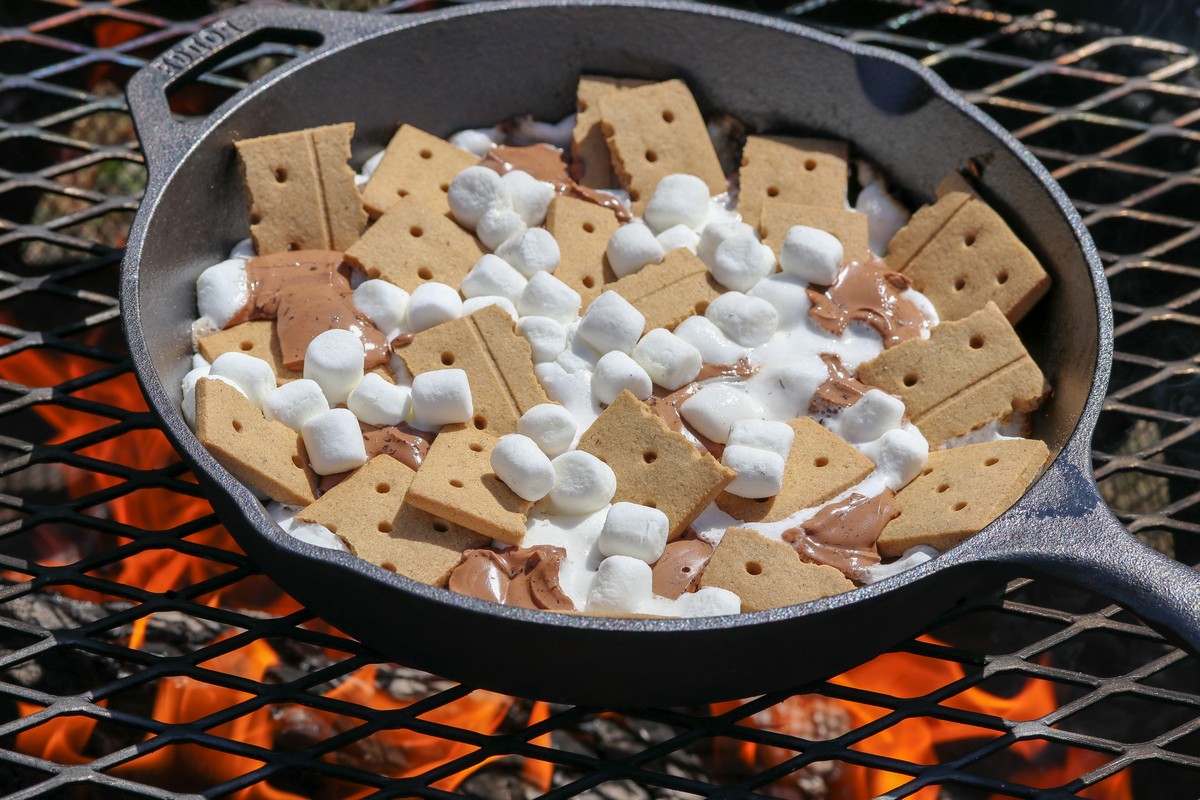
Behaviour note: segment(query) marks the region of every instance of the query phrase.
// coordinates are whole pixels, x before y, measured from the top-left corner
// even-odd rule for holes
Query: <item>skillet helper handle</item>
[[[263,41],[313,45],[312,50],[300,54],[289,64],[308,59],[397,24],[387,17],[282,6],[258,6],[217,20],[158,55],[130,79],[126,89],[129,105],[148,167],[153,171],[157,165],[175,163],[188,151],[205,126],[174,118],[167,99],[173,88],[192,82],[206,71],[241,51]],[[270,77],[269,73],[257,80],[256,84]]]

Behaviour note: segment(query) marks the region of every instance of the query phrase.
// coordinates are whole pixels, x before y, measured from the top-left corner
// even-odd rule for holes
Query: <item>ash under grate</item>
[[[504,797],[679,798],[705,796],[981,798],[1050,796],[1104,798],[1194,796],[1200,788],[1200,664],[1097,595],[1047,582],[1022,581],[961,606],[912,642],[826,682],[753,700],[702,708],[602,711],[514,700],[393,665],[308,614],[255,569],[220,526],[141,401],[121,339],[115,296],[120,249],[146,177],[120,90],[133,70],[234,3],[148,0],[87,5],[30,0],[1,10],[0,118],[0,569],[0,792],[17,797],[348,797]],[[812,0],[780,14],[918,57],[1020,136],[1063,182],[1097,239],[1112,283],[1117,326],[1115,375],[1095,444],[1095,467],[1104,496],[1139,537],[1189,564],[1200,560],[1200,245],[1193,210],[1200,145],[1200,61],[1185,47],[1084,26],[999,3]],[[181,113],[200,112],[304,47],[263,44],[172,99]],[[358,3],[385,14],[421,10],[427,3]]]

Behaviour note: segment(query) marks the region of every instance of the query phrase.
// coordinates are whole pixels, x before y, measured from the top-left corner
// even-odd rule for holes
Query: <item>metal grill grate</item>
[[[121,245],[145,177],[120,90],[132,70],[202,25],[220,4],[198,0],[23,0],[1,8],[0,77],[0,749],[0,790],[13,797],[483,797],[654,798],[772,796],[795,798],[920,797],[1179,797],[1200,795],[1200,664],[1102,598],[1047,582],[1017,581],[1001,595],[980,597],[933,624],[924,636],[826,683],[718,707],[610,712],[512,700],[386,663],[304,611],[257,572],[219,525],[140,400],[121,339],[115,295]],[[1082,211],[1108,266],[1117,324],[1115,377],[1095,445],[1095,470],[1106,498],[1138,536],[1191,565],[1200,560],[1200,129],[1200,62],[1195,51],[1160,41],[1126,36],[995,3],[812,0],[778,13],[918,57],[1016,133],[1052,169]],[[276,46],[252,51],[176,99],[181,105],[210,103],[293,52]],[[424,7],[412,2],[360,4],[388,14]]]

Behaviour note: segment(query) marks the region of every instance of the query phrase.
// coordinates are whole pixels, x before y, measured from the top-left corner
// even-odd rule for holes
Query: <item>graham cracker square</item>
[[[289,369],[285,366],[279,340],[273,320],[251,320],[203,337],[197,343],[197,347],[203,357],[210,362],[226,352],[241,352],[265,360],[273,367],[278,384],[304,377],[302,371]]]
[[[422,205],[440,213],[450,212],[446,194],[450,183],[462,170],[478,163],[479,159],[474,155],[412,125],[403,124],[388,144],[382,159],[363,190],[363,203],[372,217],[379,217],[401,198],[412,196]]]
[[[791,546],[781,541],[769,539],[752,530],[734,527],[727,529],[705,568],[700,581],[702,587],[714,586],[732,591],[741,598],[743,613],[793,605],[851,590],[855,585],[834,567],[803,562]]]
[[[640,270],[605,286],[606,290],[616,291],[644,315],[646,322],[643,333],[658,327],[672,330],[687,317],[704,312],[710,302],[721,294],[721,288],[711,277],[704,263],[692,252],[682,247],[667,253],[660,263],[647,265]]]
[[[614,214],[608,209],[580,199],[559,195],[550,204],[544,225],[560,246],[561,260],[553,275],[578,292],[585,305],[603,292],[607,284],[615,282],[617,277],[607,262],[606,251],[608,241],[620,225]]]
[[[809,205],[800,205],[770,200],[763,202],[759,230],[765,244],[771,247],[777,258],[787,233],[792,226],[801,225],[821,229],[831,234],[841,242],[844,250],[843,263],[852,262],[866,263],[870,257],[868,231],[868,217],[864,214],[843,209]]]
[[[770,136],[749,136],[744,149],[739,174],[740,187],[738,199],[738,211],[744,219],[752,224],[761,218],[762,204],[771,199],[786,203],[844,209],[847,198],[849,146],[846,142],[819,139]]]
[[[575,125],[572,136],[571,152],[573,161],[582,167],[576,182],[587,187],[601,189],[614,188],[619,185],[617,177],[612,168],[610,151],[601,126],[600,101],[603,97],[620,93],[624,90],[646,85],[650,81],[585,75],[580,77],[577,90],[577,109]]]

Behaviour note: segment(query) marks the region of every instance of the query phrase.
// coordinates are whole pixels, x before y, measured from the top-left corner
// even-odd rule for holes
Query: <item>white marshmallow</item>
[[[532,278],[538,271],[553,272],[559,264],[561,256],[559,245],[551,233],[543,228],[529,228],[523,232],[504,242],[495,250],[495,254],[509,263],[527,278]]]
[[[647,225],[656,233],[660,233],[676,225],[684,225],[689,228],[695,228],[703,224],[708,215],[709,207],[709,191],[707,185],[702,179],[690,174],[672,174],[662,178],[657,185],[644,210],[644,218]]]
[[[732,425],[741,419],[762,419],[762,410],[758,403],[745,391],[726,384],[714,383],[703,387],[680,405],[680,412],[686,422],[707,438],[720,443],[726,442]]]
[[[733,615],[741,613],[741,599],[736,593],[719,587],[711,586],[701,588],[695,592],[684,592],[674,603],[674,611],[678,616],[690,618]]]
[[[275,389],[268,395],[263,407],[264,416],[268,420],[278,421],[299,433],[304,422],[317,414],[329,409],[329,404],[319,384],[310,379],[300,379],[287,382]]]
[[[833,283],[844,256],[844,249],[839,239],[824,230],[800,225],[791,227],[787,232],[780,253],[780,265],[783,272],[794,275],[814,284],[829,285]]]
[[[288,534],[301,541],[320,547],[345,552],[349,552],[344,542],[327,528],[319,523],[297,523],[285,529]]]
[[[423,373],[413,378],[411,398],[413,418],[420,426],[429,427],[470,421],[474,413],[472,397],[466,372],[460,369],[443,369]]]
[[[366,160],[363,164],[359,174],[365,179],[369,179],[374,173],[386,154],[386,149],[381,149]]]
[[[245,261],[240,258],[232,258],[206,268],[197,279],[197,304],[200,318],[209,320],[214,330],[223,329],[240,309],[244,307],[249,297],[249,287]]]
[[[394,384],[374,373],[367,373],[349,395],[345,405],[353,412],[360,421],[372,425],[391,426],[399,424],[407,418],[411,407],[411,388]]]
[[[616,478],[612,469],[594,455],[580,450],[570,450],[554,458],[552,462],[555,473],[554,485],[550,492],[550,500],[560,513],[572,515],[582,515],[600,510],[610,502],[616,490]]]
[[[875,440],[888,431],[899,428],[902,424],[905,406],[902,400],[877,389],[870,389],[852,405],[842,411],[839,417],[839,428],[837,433],[850,443],[859,443]]]
[[[580,427],[587,427],[605,410],[594,398],[591,387],[591,370],[568,372],[558,362],[548,362],[535,365],[534,370],[539,382],[544,388],[549,399],[562,404],[575,418]]]
[[[574,321],[578,316],[581,304],[581,298],[578,292],[546,271],[538,271],[533,274],[515,304],[521,316],[538,316],[547,317],[564,324]]]
[[[721,294],[710,303],[705,311],[705,317],[711,320],[736,343],[746,347],[754,347],[767,343],[778,327],[778,314],[774,306],[765,300],[757,297],[751,297],[736,291],[729,291]]]
[[[640,400],[646,400],[653,392],[652,382],[646,371],[629,356],[619,351],[611,351],[600,358],[595,367],[592,378],[592,389],[595,399],[604,404],[611,404],[625,390],[629,390]]]
[[[515,302],[528,282],[526,278],[506,261],[493,254],[484,254],[464,277],[461,283],[462,295],[467,298],[483,296],[503,296]]]
[[[741,446],[755,448],[772,452],[780,456],[786,462],[794,440],[794,429],[783,421],[761,420],[741,420],[731,425],[727,446]]]
[[[513,302],[506,297],[495,295],[490,296],[484,295],[468,299],[463,302],[463,316],[468,316],[485,307],[495,305],[507,312],[515,323],[518,319],[518,314]]]
[[[883,180],[877,180],[863,187],[855,201],[855,210],[868,216],[869,250],[880,258],[887,254],[889,243],[898,231],[907,224],[910,216],[906,208],[889,193]]]
[[[653,580],[651,567],[642,560],[621,555],[613,555],[601,562],[588,595],[586,606],[587,612],[605,614],[625,614],[637,612],[641,606],[651,600]]]
[[[359,336],[347,330],[332,329],[318,335],[310,342],[306,351],[303,370],[305,378],[312,380],[319,384],[331,406],[343,403],[363,376],[365,363],[365,350]]]
[[[767,301],[776,309],[779,328],[788,329],[805,324],[811,303],[807,294],[808,282],[795,276],[786,274],[772,274],[755,285],[747,294],[751,297],[760,298]]]
[[[686,225],[679,224],[671,227],[658,234],[656,238],[666,253],[676,249],[684,248],[695,254],[700,240],[700,235]]]
[[[230,252],[230,258],[247,260],[256,256],[257,252],[252,240],[248,237],[236,243]]]
[[[883,476],[885,485],[895,491],[899,491],[918,475],[925,466],[929,451],[928,443],[922,434],[914,427],[890,430],[883,434],[880,438],[861,447],[861,451],[875,462],[877,469]]]
[[[314,472],[320,475],[329,475],[352,470],[364,464],[367,459],[365,446],[358,420],[348,408],[334,408],[315,414],[302,424],[301,432],[309,460]]]
[[[816,390],[828,378],[828,371],[819,358],[809,357],[803,360],[764,366],[745,383],[747,390],[761,401],[765,419],[785,421],[807,414]]]
[[[659,509],[628,502],[618,502],[609,507],[598,541],[599,550],[606,556],[620,555],[639,559],[649,564],[654,563],[663,553],[669,533],[669,522],[666,514]]]
[[[578,334],[579,322],[575,321],[564,326],[564,331],[566,338],[566,345],[564,350],[555,361],[567,372],[575,372],[584,371],[590,374],[601,355]]]
[[[754,499],[770,497],[778,494],[782,487],[785,461],[777,452],[741,445],[727,445],[722,454],[721,463],[738,474],[724,490],[737,496]]]
[[[478,222],[475,231],[478,238],[487,248],[494,251],[506,241],[519,235],[527,229],[526,223],[516,211],[510,208],[494,207],[485,212]]]
[[[533,406],[518,419],[517,432],[529,438],[551,459],[567,451],[574,441],[578,426],[575,416],[567,409],[557,403],[544,403]]]
[[[452,214],[459,223],[470,230],[474,230],[483,214],[492,207],[511,207],[511,198],[498,173],[491,169],[481,166],[470,166],[459,173],[451,182],[448,189],[447,197]]]
[[[606,254],[609,264],[618,278],[637,272],[648,264],[661,262],[665,254],[663,245],[658,241],[650,228],[640,221],[634,221],[621,226],[613,233],[606,247]]]
[[[700,238],[695,252],[710,269],[714,266],[716,250],[722,242],[731,237],[739,235],[757,238],[756,230],[750,225],[742,222],[732,221],[717,221],[705,225],[700,234]]]
[[[579,324],[578,335],[600,354],[612,351],[631,352],[641,336],[645,323],[645,316],[617,292],[609,290],[604,292],[589,305]]]
[[[646,372],[655,384],[672,391],[681,387],[695,379],[702,367],[703,361],[700,351],[694,346],[675,334],[663,328],[657,328],[648,332],[633,349],[632,357]]]
[[[548,317],[536,316],[527,316],[520,319],[516,326],[516,332],[524,337],[529,342],[533,363],[537,364],[552,361],[562,353],[566,346],[567,336],[562,324]]]
[[[703,363],[720,364],[734,364],[740,359],[748,356],[749,351],[728,338],[725,333],[710,320],[703,316],[695,315],[687,318],[675,327],[674,334],[697,349],[701,355]]]
[[[394,338],[404,325],[408,309],[409,293],[403,289],[388,281],[380,279],[371,279],[363,282],[353,291],[352,300],[355,308],[370,319],[373,324],[389,339]]]
[[[715,280],[730,289],[743,292],[747,291],[773,271],[776,265],[774,253],[770,247],[761,243],[755,235],[742,232],[727,237],[715,250],[711,272]]]
[[[555,470],[547,456],[531,438],[518,433],[502,436],[492,449],[490,464],[496,475],[516,494],[525,500],[537,501],[550,492],[555,480]]]
[[[498,142],[493,138],[495,136],[494,129],[467,129],[455,133],[448,140],[451,144],[480,158],[484,157]]]
[[[463,316],[463,307],[462,300],[457,290],[444,283],[428,282],[417,286],[412,293],[409,301],[407,321],[409,329],[415,333]]]
[[[529,227],[543,224],[549,206],[557,193],[552,183],[539,180],[529,173],[521,170],[513,170],[502,176],[502,181],[510,196],[513,209]]]
[[[226,378],[237,386],[255,406],[261,409],[269,393],[276,388],[276,378],[274,370],[265,360],[238,351],[231,351],[218,356],[211,365],[209,376]],[[350,334],[357,342],[357,336]]]

